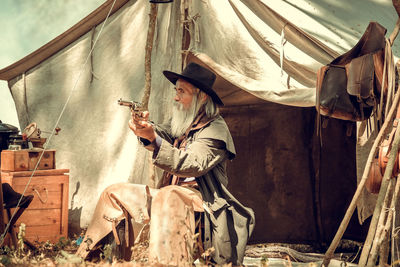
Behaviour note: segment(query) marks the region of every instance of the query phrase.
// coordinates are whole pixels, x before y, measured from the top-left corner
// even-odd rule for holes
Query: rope
[[[62,109],[59,116],[47,141],[44,145],[43,150],[40,155],[35,167],[31,175],[17,204],[17,208],[19,206],[22,199],[37,169],[47,147],[55,133],[58,125],[72,96],[72,94],[75,90],[79,80],[87,63],[90,58],[93,51],[107,21],[115,4],[116,0],[114,0],[112,5],[101,27],[96,39],[93,44],[91,49],[85,61],[80,70],[77,78]],[[10,226],[10,223],[15,215],[18,209],[14,209],[14,211],[6,226],[6,227],[0,238],[0,245],[2,245],[5,237],[7,233]]]
[[[34,188],[33,191],[36,192],[37,195],[40,201],[44,204],[48,201],[48,192],[47,188],[44,188],[44,190],[46,194],[46,198],[47,199],[43,200],[38,190]]]

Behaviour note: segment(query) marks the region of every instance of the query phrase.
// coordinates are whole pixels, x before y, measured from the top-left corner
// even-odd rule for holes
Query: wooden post
[[[375,238],[373,238],[372,243],[371,251],[368,258],[367,265],[367,266],[374,267],[377,260],[379,251],[382,241],[381,237],[386,223],[387,219],[389,219],[387,215],[392,199],[393,192],[394,186],[394,179],[390,177],[389,179],[389,183],[385,196],[382,207],[380,211],[379,220],[377,224]]]
[[[393,43],[398,34],[400,25],[400,18],[399,18],[396,23],[396,25],[394,29],[389,38],[390,44],[393,45]]]
[[[365,185],[377,148],[381,141],[383,136],[386,134],[389,123],[393,120],[394,112],[397,107],[399,103],[399,97],[400,95],[398,90],[390,110],[382,127],[378,134],[370,151],[363,174],[360,182],[349,206],[342,221],[336,234],[324,256],[322,266],[328,266],[339,243],[344,233],[353,214],[362,191]],[[392,3],[399,17],[392,33],[390,36],[390,43],[392,44],[397,36],[400,26],[400,0],[392,0]]]
[[[392,0],[392,3],[399,17],[396,23],[396,25],[394,29],[389,38],[391,46],[393,43],[398,34],[400,25],[400,0]]]
[[[388,212],[388,217],[386,221],[385,226],[380,237],[377,237],[381,240],[377,241],[381,244],[380,253],[380,266],[384,266],[387,262],[389,250],[389,245],[390,237],[389,239],[390,234],[390,230],[392,226],[392,220],[394,220],[393,216],[396,203],[399,197],[400,189],[400,178],[398,175],[395,187],[393,196],[391,202],[390,208]],[[392,255],[392,260],[394,256],[395,255]]]
[[[142,99],[143,110],[148,110],[148,107],[151,90],[151,58],[154,39],[155,28],[156,26],[156,21],[158,10],[157,4],[153,3],[150,3],[149,25],[148,30],[145,51],[145,78],[144,93]],[[155,168],[152,162],[152,157],[150,153],[146,152],[148,158],[149,166],[149,186],[153,188],[157,187],[156,186],[155,175]]]
[[[375,235],[380,213],[382,209],[384,200],[389,183],[389,179],[391,179],[393,169],[396,157],[398,153],[398,148],[400,140],[400,131],[397,127],[394,139],[389,156],[388,163],[382,181],[381,186],[376,205],[374,211],[367,237],[361,254],[358,266],[363,267],[366,265],[372,242]]]
[[[328,266],[339,243],[346,229],[354,211],[356,207],[359,198],[364,187],[375,155],[378,147],[382,139],[386,134],[388,129],[389,123],[391,123],[393,119],[396,109],[399,103],[400,95],[400,89],[396,93],[393,103],[382,127],[378,134],[370,151],[362,177],[350,204],[340,225],[338,230],[328,249],[325,254],[323,261],[323,266]]]
[[[157,15],[158,11],[157,4],[151,3],[150,5],[149,24],[147,37],[145,51],[145,79],[144,94],[142,100],[143,108],[148,111],[148,106],[151,90],[151,58],[152,50],[154,39],[154,35]]]
[[[379,227],[378,221],[383,222],[384,221],[379,219],[383,206],[382,204],[383,194],[386,194],[387,184],[384,178],[390,178],[392,174],[391,173],[387,173],[389,165],[388,164],[385,173],[375,208],[372,220],[370,226],[369,230],[360,258],[358,266],[363,267],[368,262],[368,266],[374,266],[378,255],[375,249],[371,248],[374,237],[378,240],[380,232],[379,234],[377,227]],[[393,45],[393,43],[398,34],[400,25],[400,0],[392,0],[392,3],[399,17],[397,21],[393,31],[390,36],[389,39],[390,44]],[[392,144],[392,150],[390,156],[389,162],[394,163],[396,158],[399,144],[399,132],[397,128],[396,132],[395,139],[397,138],[397,142]],[[371,259],[369,261],[368,258],[369,254]],[[396,153],[393,152],[393,148],[394,149]],[[394,167],[390,165],[391,169]]]

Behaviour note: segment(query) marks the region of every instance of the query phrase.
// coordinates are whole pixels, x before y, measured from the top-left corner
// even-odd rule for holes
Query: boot
[[[20,201],[19,206],[19,207],[26,208],[27,208],[33,199],[34,195],[23,196],[18,192],[14,191],[12,187],[7,183],[3,183],[2,185],[3,197],[3,204],[5,209],[13,208],[17,207],[18,202],[21,197],[22,196],[21,203]]]

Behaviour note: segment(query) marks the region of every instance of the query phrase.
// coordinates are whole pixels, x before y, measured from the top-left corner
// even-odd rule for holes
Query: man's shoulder
[[[234,146],[233,140],[230,132],[228,126],[222,116],[218,115],[215,119],[211,121],[208,125],[201,129],[198,133],[197,138],[205,138],[219,140],[224,142],[226,147],[228,151],[234,155],[236,152]]]
[[[225,121],[221,115],[219,115],[211,121],[204,127],[200,130],[200,134],[203,135],[209,134],[213,135],[214,134],[219,135],[217,134],[222,132],[225,133],[227,132],[230,136],[230,133],[229,129]]]

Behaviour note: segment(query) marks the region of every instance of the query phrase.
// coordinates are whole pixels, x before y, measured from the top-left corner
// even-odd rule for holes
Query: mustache
[[[173,107],[176,108],[176,109],[182,111],[180,110],[184,110],[184,107],[182,103],[176,101],[173,103]]]

